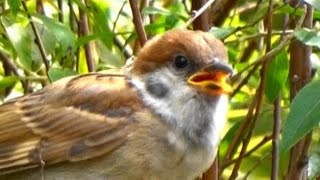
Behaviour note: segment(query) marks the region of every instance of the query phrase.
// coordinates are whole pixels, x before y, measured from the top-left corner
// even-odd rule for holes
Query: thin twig
[[[255,127],[259,116],[262,105],[264,91],[265,83],[265,77],[266,75],[264,67],[261,72],[261,79],[260,84],[258,88],[258,90],[256,94],[257,100],[256,104],[256,108],[255,113],[252,119],[252,121],[248,129],[248,131],[247,136],[244,137],[242,143],[242,147],[240,152],[239,157],[236,162],[230,177],[229,179],[234,180],[238,176],[238,172],[244,155],[249,144],[251,138],[254,132]]]
[[[70,28],[74,33],[76,28],[75,28],[78,23],[76,18],[73,6],[73,4],[72,0],[68,0],[69,12],[69,20]]]
[[[41,39],[38,31],[35,25],[32,20],[32,18],[30,14],[26,5],[25,1],[20,2],[22,3],[23,7],[26,12],[28,18],[30,22],[31,27],[35,36],[35,41],[40,51],[41,56],[42,56],[43,63],[45,64],[46,71],[47,73],[50,67],[50,63],[47,57],[44,46]]]
[[[86,12],[80,8],[79,7],[79,12],[80,16],[79,25],[80,34],[83,36],[87,36],[90,34],[89,31],[89,27],[88,18]],[[92,50],[92,46],[91,42],[87,42],[84,46],[86,59],[88,71],[91,72],[93,72],[95,69],[95,64]],[[81,0],[81,1],[86,7],[86,3],[85,0]]]
[[[272,139],[272,135],[267,135],[269,136],[266,136],[257,144],[251,149],[245,153],[245,155],[241,158],[245,158],[249,156],[254,152],[270,141]],[[234,158],[236,159],[233,159],[224,163],[221,167],[223,168],[221,169],[224,169],[233,164],[238,160],[238,158]]]
[[[237,87],[231,95],[230,97],[232,97],[241,89],[243,85],[245,85],[249,78],[257,68],[260,65],[266,61],[268,61],[270,60],[276,55],[284,48],[289,44],[294,35],[292,32],[291,34],[290,34],[283,38],[283,41],[280,42],[278,46],[274,48],[270,51],[249,65],[247,66],[238,73],[239,74],[241,74],[246,71],[253,66],[255,67],[249,72],[249,73],[246,78],[244,78],[242,82],[241,81]],[[236,74],[235,76],[237,76]]]
[[[115,32],[117,24],[118,21],[122,11],[125,6],[127,2],[128,1],[124,1],[119,11],[113,24],[113,26],[112,31],[114,35],[113,37],[113,41],[116,47],[117,46],[122,52],[123,50],[123,53],[126,59],[130,58],[132,55],[129,51],[127,47],[121,43],[120,39],[117,37]],[[119,35],[118,33],[117,35]]]
[[[278,179],[279,163],[279,139],[281,128],[281,94],[280,92],[278,96],[275,100],[273,104],[274,108],[273,113],[273,117],[274,121],[273,123],[272,142],[272,163],[271,176],[271,180],[275,180]],[[280,42],[281,42],[284,36],[287,31],[288,23],[288,16],[286,15],[283,17],[282,30],[283,33],[280,38]]]
[[[58,0],[58,4],[59,12],[58,11],[59,22],[63,23],[63,0]]]
[[[124,1],[119,11],[113,24],[112,32],[115,33],[115,28],[116,30],[117,23],[120,17],[121,13],[123,10],[123,9],[125,6],[127,2],[128,1]]]
[[[113,38],[114,45],[118,47],[123,53],[125,58],[127,59],[131,57],[132,56],[132,52],[131,54],[130,51],[126,46],[121,43],[120,39],[115,36]]]
[[[255,109],[256,103],[256,95],[255,95],[252,100],[250,106],[249,106],[247,114],[244,121],[242,122],[240,127],[237,133],[233,139],[227,150],[227,152],[223,161],[222,162],[222,167],[224,167],[224,164],[230,160],[231,159],[232,159],[234,154],[237,149],[239,144],[243,138],[243,137],[245,134],[247,127],[250,125],[252,118],[253,113]],[[220,178],[223,173],[224,169],[224,168],[220,168],[219,175]]]
[[[263,97],[264,94],[266,77],[268,65],[268,61],[264,61],[262,66],[261,73],[261,78],[257,93],[257,97],[256,110],[251,124],[247,135],[243,140],[243,143],[242,148],[240,152],[238,160],[236,162],[230,177],[231,180],[236,179],[240,166],[240,165],[245,154],[251,138],[254,132],[259,115],[260,117],[260,112],[262,107]],[[267,27],[268,31],[266,49],[267,54],[271,49],[272,25],[273,0],[269,0],[269,5],[267,17],[268,19]]]
[[[274,119],[273,128],[272,149],[272,165],[271,176],[271,180],[275,180],[278,178],[279,160],[279,136],[281,127],[281,118],[280,120],[281,111],[280,96],[276,98],[276,99],[274,102],[274,110],[273,115]]]
[[[133,20],[134,25],[136,30],[141,47],[147,42],[147,38],[143,25],[141,17],[141,14],[138,7],[137,6],[137,0],[129,0],[132,12]]]
[[[0,61],[1,61],[5,64],[7,64],[13,73],[20,78],[23,78],[23,75],[19,72],[18,67],[15,67],[17,66],[13,63],[12,62],[7,54],[5,54],[1,49],[0,51]]]
[[[260,32],[258,33],[238,38],[234,40],[227,41],[223,42],[226,44],[230,44],[239,43],[241,42],[250,40],[262,37],[267,36],[268,32]],[[283,35],[283,31],[273,31],[272,34],[274,36],[279,36]],[[290,34],[294,32],[294,30],[288,30],[284,33],[287,35]]]
[[[192,22],[206,10],[208,9],[208,7],[216,0],[210,0],[205,4],[197,11],[196,11],[193,13],[192,14],[191,18],[188,20],[184,26],[184,29],[188,29],[186,28],[191,25]]]
[[[259,64],[255,64],[255,65],[249,72],[246,76],[244,79],[243,77],[243,79],[233,91],[230,95],[231,100],[240,90],[243,86],[247,84],[247,83],[250,78],[258,68],[261,65]],[[240,73],[241,75],[241,72],[238,73],[238,74],[233,77],[235,77],[239,76]]]

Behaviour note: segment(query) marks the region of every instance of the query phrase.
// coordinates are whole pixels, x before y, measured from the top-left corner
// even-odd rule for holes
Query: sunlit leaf
[[[294,32],[294,36],[305,44],[307,45],[320,47],[320,32],[304,28],[305,29],[300,28]]]
[[[289,62],[287,56],[286,50],[282,50],[279,54],[276,55],[274,59],[270,62],[267,72],[267,74],[265,92],[266,97],[268,98],[270,102],[273,102],[279,94],[287,79],[289,71]]]
[[[211,28],[209,32],[213,34],[216,38],[220,39],[224,39],[230,35],[234,32],[235,28],[231,27],[225,28],[224,28],[215,27]]]
[[[90,2],[90,6],[95,10],[90,12],[92,12],[92,21],[94,21],[92,28],[94,32],[99,34],[103,34],[103,36],[99,37],[99,41],[100,39],[105,45],[107,47],[110,49],[112,48],[113,42],[114,33],[113,32],[109,25],[111,20],[110,19],[110,8],[108,2],[109,1],[96,1],[98,0]]]
[[[144,8],[142,12],[142,14],[147,15],[153,14],[152,15],[158,14],[166,16],[168,16],[172,14],[172,12],[164,8],[156,7],[149,7],[151,6]]]
[[[7,3],[8,1],[8,6],[9,4],[11,11],[12,9],[13,14],[16,14],[18,12],[20,4],[21,4],[21,0],[8,0]]]
[[[12,19],[5,17],[1,17],[1,21],[4,26],[10,40],[14,47],[18,57],[18,59],[20,63],[24,68],[29,70],[34,71],[38,70],[42,63],[41,56],[39,50],[39,48],[35,45],[34,40],[34,36],[31,31],[29,24],[26,24],[22,22],[19,22],[15,23]]]
[[[277,13],[284,14],[288,14],[301,16],[302,15],[305,13],[303,8],[302,7],[298,8],[300,7],[295,8],[290,6],[291,5],[285,5],[283,6],[282,6],[275,11],[276,15]],[[313,16],[314,19],[320,19],[320,11],[314,11]]]
[[[14,86],[16,82],[17,83],[19,80],[20,79],[16,76],[7,76],[0,79],[0,89],[3,89]]]
[[[283,127],[282,139],[280,145],[280,153],[284,153],[287,151],[296,143],[316,126],[318,126],[320,119],[320,95],[319,91],[320,87],[320,80],[316,80],[305,86],[297,95],[294,99],[291,105],[290,111],[287,119]]]
[[[75,48],[76,43],[75,42],[75,38],[71,30],[64,25],[59,22],[40,14],[34,14],[33,17],[33,19],[35,22],[42,23],[46,26],[49,31],[54,35],[58,42],[60,46],[62,51],[66,53],[69,51],[73,51]]]
[[[55,81],[60,79],[66,77],[70,76],[75,75],[78,73],[72,70],[68,69],[55,68],[54,66],[54,68],[50,68],[50,70],[48,72],[49,77],[51,81]]]

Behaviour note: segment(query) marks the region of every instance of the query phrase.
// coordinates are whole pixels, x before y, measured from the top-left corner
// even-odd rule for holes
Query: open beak
[[[227,82],[230,75],[232,74],[233,70],[227,63],[219,61],[209,65],[200,71],[195,73],[188,78],[188,84],[205,93],[206,94],[214,96],[215,95],[228,94],[232,92],[232,88],[228,82]]]

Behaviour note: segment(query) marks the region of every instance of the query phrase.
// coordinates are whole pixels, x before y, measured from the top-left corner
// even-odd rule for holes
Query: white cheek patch
[[[147,91],[146,87],[146,83],[141,79],[133,77],[131,80],[134,85],[138,88],[143,96],[143,99],[146,104],[152,106],[155,111],[155,112],[159,114],[166,119],[174,119],[174,114],[171,107],[172,106],[171,101],[172,103],[171,97],[174,92],[172,92],[172,87],[167,93],[166,97],[161,99],[157,98],[156,98]],[[174,80],[172,82],[172,79],[176,78],[176,77],[172,75],[170,71],[165,68],[161,70],[148,75],[154,77],[151,79],[157,80],[158,83],[163,83],[168,84],[169,81],[169,83],[174,85],[175,86],[173,89],[179,89],[179,87],[177,87],[176,88]]]
[[[144,103],[152,108],[157,114],[161,115],[162,119],[172,126],[175,133],[175,136],[168,134],[168,141],[171,143],[179,143],[185,137],[180,137],[182,134],[187,136],[198,143],[205,143],[211,148],[217,146],[220,140],[220,134],[225,124],[226,115],[228,107],[228,98],[226,94],[215,98],[209,102],[207,101],[197,94],[197,92],[171,72],[168,68],[163,68],[158,71],[151,74],[147,74],[145,75],[157,82],[166,84],[170,88],[166,96],[161,98],[158,98],[148,92],[146,86],[145,77],[140,78],[133,77],[131,81],[139,90],[142,95]],[[186,145],[176,144],[177,148],[182,148]]]

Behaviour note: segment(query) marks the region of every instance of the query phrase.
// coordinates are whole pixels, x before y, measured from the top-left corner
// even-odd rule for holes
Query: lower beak
[[[227,82],[230,75],[233,71],[231,67],[227,64],[223,62],[215,62],[215,63],[209,66],[208,66],[201,71],[194,74],[190,77],[188,79],[188,84],[194,87],[200,91],[208,95],[214,96],[215,95],[228,94],[232,92],[232,88],[230,84]]]

